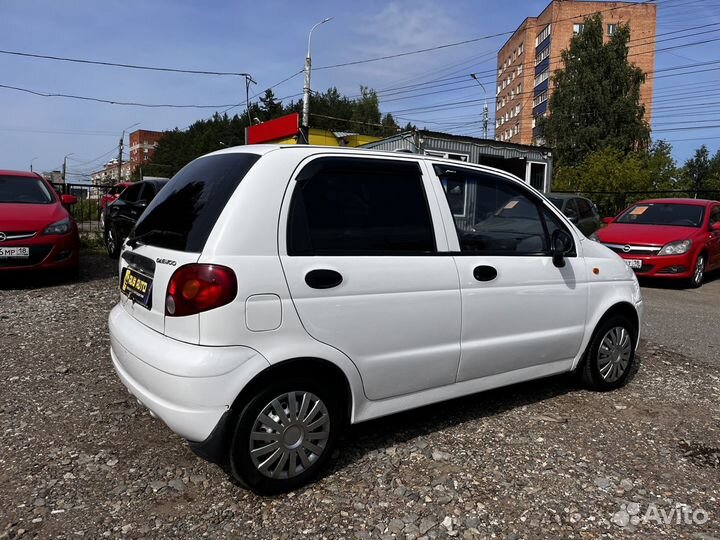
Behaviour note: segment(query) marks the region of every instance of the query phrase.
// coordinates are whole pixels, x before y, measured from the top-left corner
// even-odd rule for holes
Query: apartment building
[[[498,52],[495,139],[506,142],[543,145],[545,141],[538,126],[538,119],[548,114],[548,101],[552,92],[552,73],[562,66],[561,51],[568,49],[572,36],[583,31],[583,21],[594,13],[602,13],[605,32],[605,40],[609,40],[620,24],[628,24],[630,28],[629,60],[649,75],[641,88],[640,98],[645,107],[645,119],[651,121],[656,22],[656,4],[648,3],[560,0],[553,0],[537,17],[527,17]]]

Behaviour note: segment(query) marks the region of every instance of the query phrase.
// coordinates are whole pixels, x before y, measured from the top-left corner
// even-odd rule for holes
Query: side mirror
[[[613,222],[614,220],[614,218],[612,217],[605,217],[601,219],[604,224],[609,224]]]
[[[551,239],[551,251],[554,267],[561,268],[565,266],[565,256],[572,251],[573,245],[573,240],[569,233],[561,229],[558,229],[553,232]]]
[[[70,195],[61,195],[61,203],[64,205],[72,205],[77,204],[78,200],[76,196]]]
[[[714,223],[710,225],[711,231],[717,232],[720,232],[720,221]]]

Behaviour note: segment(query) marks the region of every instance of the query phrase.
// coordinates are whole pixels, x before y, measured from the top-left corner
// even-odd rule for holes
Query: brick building
[[[119,175],[118,159],[113,159],[104,164],[103,168],[91,174],[91,179],[94,185],[107,184],[114,184],[120,182],[128,182],[132,180],[133,176],[141,167],[152,159],[156,146],[165,133],[163,132],[144,130],[137,130],[129,134],[129,160],[123,161],[122,168],[122,174]]]
[[[152,158],[156,147],[159,141],[163,136],[164,132],[144,130],[137,130],[129,134],[129,141],[130,161],[133,171],[146,163]]]
[[[629,60],[648,74],[652,74],[654,70],[656,19],[656,5],[648,3],[560,0],[553,0],[538,17],[527,17],[499,51],[498,58],[495,135],[497,140],[521,144],[543,144],[542,135],[536,125],[538,118],[548,114],[548,102],[552,89],[552,73],[561,66],[561,51],[568,48],[572,36],[582,30],[584,19],[595,13],[601,13],[605,30],[605,40],[609,39],[619,24],[630,24]],[[640,98],[645,107],[645,120],[651,122],[653,81],[653,75],[649,75],[641,88]]]

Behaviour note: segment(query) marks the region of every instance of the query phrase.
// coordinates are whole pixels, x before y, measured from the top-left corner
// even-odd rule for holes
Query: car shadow
[[[33,290],[58,286],[86,283],[113,278],[117,275],[117,261],[98,251],[86,250],[81,250],[80,257],[80,266],[77,275],[63,271],[7,271],[2,274],[3,278],[0,282],[0,290]]]
[[[441,430],[458,426],[470,421],[496,416],[515,409],[549,400],[584,388],[578,378],[573,374],[568,373],[534,380],[458,398],[350,426],[343,435],[339,444],[340,454],[322,476],[329,475],[354,463],[370,452],[407,442],[413,439]],[[628,378],[627,384],[631,385],[642,363],[642,354],[638,353],[633,369]]]

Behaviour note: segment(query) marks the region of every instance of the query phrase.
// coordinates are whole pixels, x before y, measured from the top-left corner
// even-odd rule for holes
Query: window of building
[[[521,107],[518,103],[518,105],[516,105],[516,116],[519,115]]]
[[[533,129],[535,128],[537,124],[537,120],[536,117],[533,117],[532,119],[531,126]]]
[[[608,24],[607,26],[607,30],[608,36],[612,36],[616,33],[618,25],[616,24]]]
[[[536,40],[536,46],[543,42],[550,34],[551,32],[551,24],[549,24],[537,35]]]
[[[313,161],[301,171],[292,199],[288,224],[288,255],[335,254],[339,255],[366,254],[381,254],[403,252],[436,252],[431,216],[425,194],[421,172],[417,163],[389,160],[334,158],[324,158]]]
[[[464,252],[504,255],[549,255],[550,236],[555,229],[562,228],[562,224],[529,190],[506,179],[491,174],[468,170],[459,167],[435,165],[435,170],[445,189],[448,202],[452,208],[450,184],[457,190],[457,198],[462,193],[464,205],[464,214],[454,216],[460,249]]]
[[[523,64],[519,64],[517,68],[518,74],[519,75],[521,75],[523,72]]]
[[[547,58],[549,57],[550,49],[550,47],[545,47],[545,48],[537,53],[536,54],[535,65],[537,65]]]
[[[523,54],[524,50],[524,43],[521,43],[518,48],[518,56]]]
[[[573,34],[578,34],[583,32],[584,30],[584,24],[580,23],[577,23],[573,24]]]
[[[534,86],[537,86],[548,79],[549,77],[549,68],[540,73],[535,77]]]
[[[519,123],[516,123],[513,129],[513,134],[516,135],[519,133]]]
[[[522,92],[522,83],[520,83],[517,88],[516,93],[518,95],[520,95]]]
[[[533,107],[537,106],[547,101],[548,97],[548,93],[547,91],[543,91],[542,93],[537,96],[534,97],[533,102]]]

